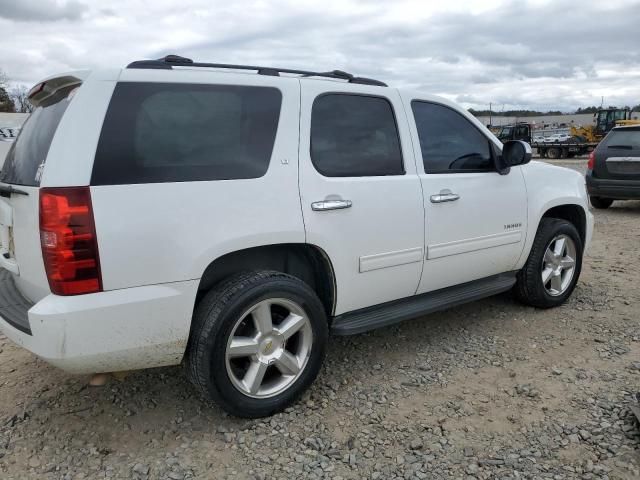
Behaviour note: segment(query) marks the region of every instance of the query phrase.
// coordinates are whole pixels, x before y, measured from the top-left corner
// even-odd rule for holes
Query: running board
[[[516,272],[509,272],[438,290],[342,314],[334,317],[331,328],[331,333],[335,335],[352,335],[395,324],[410,319],[487,297],[504,292],[512,288],[516,281]]]

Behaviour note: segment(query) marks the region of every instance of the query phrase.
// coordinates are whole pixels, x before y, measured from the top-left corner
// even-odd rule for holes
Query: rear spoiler
[[[55,94],[58,90],[75,85],[79,85],[83,82],[81,79],[73,76],[67,75],[68,76],[55,77],[39,83],[36,85],[29,91],[28,96],[30,103],[37,107],[47,100],[50,97]]]

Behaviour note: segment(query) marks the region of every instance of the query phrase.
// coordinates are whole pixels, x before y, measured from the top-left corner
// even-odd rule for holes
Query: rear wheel
[[[552,147],[547,150],[547,154],[548,158],[553,159],[558,159],[560,156],[560,149],[555,147]]]
[[[590,196],[589,199],[592,206],[597,209],[605,209],[611,206],[613,202],[613,199],[606,198],[594,196]]]
[[[208,293],[196,308],[187,359],[187,366],[191,380],[205,395],[218,403],[232,415],[251,418],[270,415],[287,407],[304,392],[317,376],[324,357],[328,334],[327,320],[322,304],[312,289],[299,279],[278,272],[260,271],[235,276]]]
[[[541,308],[548,308],[560,305],[571,295],[577,282],[581,269],[583,248],[582,241],[574,225],[563,219],[543,218],[540,223],[529,257],[525,265],[518,274],[515,289],[516,296],[524,303]]]

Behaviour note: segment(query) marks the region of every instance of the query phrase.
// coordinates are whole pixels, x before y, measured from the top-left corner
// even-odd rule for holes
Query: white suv
[[[36,107],[10,150],[0,177],[0,328],[6,336],[57,367],[76,373],[110,372],[184,363],[196,387],[233,414],[250,417],[267,415],[285,408],[311,384],[320,369],[330,335],[355,334],[512,289],[524,303],[544,308],[561,304],[573,291],[593,229],[583,178],[578,172],[530,161],[529,145],[515,141],[503,145],[467,111],[445,99],[387,87],[382,83],[337,71],[325,73],[196,62],[172,55],[159,60],[133,62],[127,69],[73,72],[48,78],[31,90],[30,99]]]

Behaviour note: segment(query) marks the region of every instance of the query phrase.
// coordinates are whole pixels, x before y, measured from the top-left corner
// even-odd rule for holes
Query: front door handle
[[[311,203],[311,207],[313,211],[323,211],[343,209],[349,208],[352,206],[352,202],[349,200],[325,200]]]
[[[448,189],[442,189],[439,194],[431,195],[430,198],[431,203],[439,203],[450,202],[458,200],[460,197],[459,195],[452,192]]]

